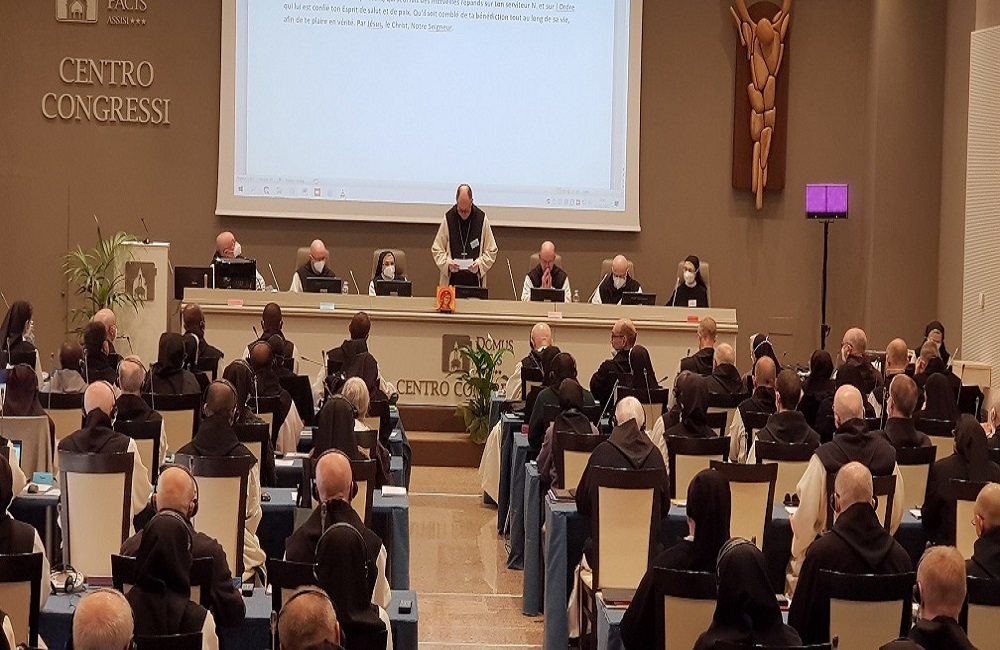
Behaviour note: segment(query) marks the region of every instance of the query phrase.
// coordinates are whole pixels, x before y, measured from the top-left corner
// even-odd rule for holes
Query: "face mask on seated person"
[[[387,280],[393,280],[395,276],[395,266],[393,265],[383,266],[382,276]]]
[[[241,257],[242,253],[242,249],[241,245],[238,241],[234,243],[233,250],[233,254],[234,258]]]
[[[613,285],[615,289],[621,289],[625,286],[626,282],[626,277],[613,276]]]
[[[685,270],[683,274],[685,285],[689,287],[694,287],[696,283],[695,276],[696,278],[695,272]]]
[[[323,260],[318,261],[312,260],[312,268],[315,273],[321,273],[324,271],[326,262]]]

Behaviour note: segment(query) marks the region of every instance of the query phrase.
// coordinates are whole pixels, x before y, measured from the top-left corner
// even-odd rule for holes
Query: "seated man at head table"
[[[159,422],[161,427],[160,442],[159,465],[163,465],[167,451],[167,438],[161,414],[151,408],[142,397],[142,392],[147,380],[147,371],[138,356],[130,355],[125,357],[119,365],[119,375],[118,384],[122,392],[116,401],[117,416],[116,420],[124,422]]]
[[[862,464],[855,461],[844,465],[836,474],[833,506],[835,519],[830,533],[819,538],[810,547],[802,566],[797,588],[788,613],[788,623],[799,632],[804,644],[825,643],[830,640],[830,597],[828,588],[821,576],[822,570],[851,574],[873,574],[882,575],[912,572],[912,564],[908,553],[884,528],[876,513],[871,472]]]
[[[599,486],[593,482],[591,467],[633,470],[650,470],[662,472],[662,484],[651,510],[649,554],[651,559],[659,551],[659,521],[668,514],[670,489],[665,462],[660,452],[645,432],[645,412],[640,402],[630,395],[622,399],[615,408],[615,418],[618,423],[608,439],[597,446],[592,453],[576,489],[575,499],[580,516],[590,521],[591,534],[584,546],[584,556],[576,572],[598,569],[597,565],[599,536],[597,519],[593,507]],[[568,608],[570,636],[579,636],[579,599],[577,595],[577,584],[580,580],[575,580]]]
[[[61,346],[59,355],[60,367],[53,371],[47,384],[42,387],[42,391],[59,394],[82,393],[86,390],[87,383],[83,376],[83,349],[78,341],[64,341]]]
[[[780,372],[775,383],[775,413],[768,418],[766,426],[754,433],[747,459],[748,464],[756,464],[756,440],[787,444],[807,444],[815,448],[820,444],[819,434],[812,429],[806,421],[804,414],[797,410],[802,394],[802,383],[797,373],[789,368]]]
[[[638,281],[632,277],[628,270],[629,261],[624,255],[618,255],[612,260],[611,273],[603,278],[591,298],[591,304],[621,304],[624,293],[642,293],[642,288]]]
[[[440,270],[439,286],[458,285],[482,286],[485,276],[495,262],[498,250],[487,216],[473,201],[472,187],[463,183],[456,191],[456,204],[446,212],[432,245],[431,251],[436,265]]]
[[[335,523],[348,523],[362,535],[368,550],[369,563],[377,568],[377,577],[372,596],[372,602],[384,608],[388,607],[391,597],[391,592],[386,576],[387,553],[381,539],[365,525],[351,504],[352,493],[357,487],[353,482],[351,465],[348,457],[343,452],[334,449],[323,453],[317,462],[315,483],[320,502],[305,522],[285,540],[285,560],[310,564],[315,563],[317,544],[324,531]]]
[[[228,382],[219,380],[212,382],[206,392],[203,414],[198,430],[191,442],[180,448],[178,454],[206,457],[253,458],[253,453],[239,441],[233,429],[233,422],[237,409],[236,392]],[[265,565],[266,555],[262,549],[256,532],[262,516],[261,499],[260,463],[254,461],[250,469],[248,478],[244,536],[244,573],[242,577],[244,584],[256,580],[258,584],[265,585],[266,571]]]
[[[157,513],[167,510],[180,514],[192,529],[191,544],[193,558],[211,557],[213,561],[211,588],[208,597],[208,607],[219,627],[236,627],[243,623],[245,616],[245,604],[239,591],[235,588],[225,551],[218,541],[202,532],[194,530],[191,520],[198,508],[197,485],[193,476],[184,468],[177,466],[169,466],[160,474],[152,502]],[[140,531],[122,543],[121,555],[136,557],[144,533]]]
[[[735,462],[746,463],[750,443],[747,439],[747,432],[745,424],[745,413],[765,413],[769,415],[776,413],[775,391],[776,369],[774,362],[770,357],[762,357],[757,363],[754,370],[753,379],[754,391],[751,396],[739,404],[731,423],[728,432],[731,440],[730,461]]]
[[[341,650],[342,632],[332,600],[322,589],[314,586],[299,587],[284,603],[277,620],[277,629],[280,642],[280,650]]]
[[[232,232],[226,231],[218,235],[216,241],[216,250],[212,260],[212,264],[219,260],[246,259],[242,254],[242,247]],[[266,291],[266,283],[258,268],[256,271],[256,291]]]
[[[532,289],[553,289],[562,290],[564,294],[564,302],[572,302],[572,292],[568,276],[564,270],[556,265],[556,254],[555,245],[550,241],[544,241],[541,246],[539,254],[539,264],[526,275],[523,283],[521,301],[530,301]]]
[[[116,394],[110,383],[103,381],[96,381],[91,384],[84,395],[84,410],[86,414],[83,428],[60,441],[57,450],[79,454],[116,454],[129,452],[133,454],[133,469],[131,499],[131,512],[133,517],[145,508],[152,492],[152,486],[148,478],[149,474],[143,463],[134,440],[114,430],[111,417],[116,405]]]
[[[816,449],[796,487],[800,502],[799,508],[791,519],[791,527],[793,535],[790,560],[787,575],[787,593],[793,594],[802,564],[813,541],[830,526],[827,520],[827,475],[836,473],[849,462],[856,461],[864,464],[873,476],[886,476],[891,474],[896,477],[895,495],[890,520],[890,532],[895,533],[902,518],[905,493],[902,478],[895,460],[895,449],[882,437],[868,431],[864,418],[863,400],[860,391],[852,385],[844,385],[837,390],[834,400],[834,411],[837,428],[832,441],[821,445]]]
[[[289,292],[304,292],[304,285],[307,278],[314,277],[334,278],[337,274],[329,267],[329,253],[323,241],[318,239],[311,241],[309,258],[293,275]]]
[[[259,337],[245,348],[241,358],[248,359],[251,345],[257,341],[267,342],[273,335],[280,335],[284,341],[283,362],[294,374],[299,374],[299,355],[298,350],[294,343],[286,337],[283,331],[283,320],[281,306],[271,301],[262,309],[261,327],[262,331]]]
[[[185,335],[192,335],[196,337],[198,341],[198,353],[197,355],[199,359],[211,358],[216,358],[220,359],[224,357],[222,351],[208,343],[205,336],[206,328],[206,324],[204,315],[200,305],[193,303],[187,303],[182,310],[182,322]]]
[[[717,338],[717,323],[712,317],[703,317],[698,324],[697,333],[698,349],[695,354],[682,359],[680,363],[680,370],[691,372],[705,376],[711,375],[714,367],[714,357]]]

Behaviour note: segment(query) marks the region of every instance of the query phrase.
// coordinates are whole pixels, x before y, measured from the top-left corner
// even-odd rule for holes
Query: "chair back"
[[[218,380],[218,368],[220,361],[220,357],[201,357],[196,362],[193,369],[194,372],[200,372],[209,375],[212,381]]]
[[[755,440],[754,444],[756,463],[774,462],[778,467],[775,489],[776,495],[795,494],[797,486],[818,444],[789,444],[772,441]]]
[[[903,508],[907,509],[918,508],[923,504],[925,498],[927,481],[930,467],[935,461],[938,448],[932,445],[927,447],[913,448],[902,448],[896,450],[896,460],[905,490]]]
[[[1000,581],[971,577],[967,578],[968,605],[967,624],[967,636],[973,645],[980,648],[987,648],[995,645],[1000,637]]]
[[[720,437],[725,435],[728,428],[730,414],[725,411],[711,411],[706,413],[706,425],[709,427],[718,431]]]
[[[200,420],[201,396],[192,394],[174,395],[163,395],[146,393],[142,397],[152,408],[161,414],[166,435],[168,448],[176,451],[191,441],[197,430]]]
[[[521,371],[521,391],[522,399],[526,400],[530,392],[533,388],[542,388],[544,380],[544,374],[541,368],[527,368],[522,366]],[[530,418],[531,413],[525,412],[525,419]]]
[[[711,304],[711,292],[710,269],[709,263],[703,260],[700,260],[700,266],[698,270],[706,286],[706,289],[709,300],[709,304]],[[678,262],[677,273],[677,280],[678,286],[684,283],[683,273],[684,261]]]
[[[357,446],[362,449],[367,458],[374,459],[377,457],[378,435],[378,431],[370,428],[366,430],[354,431],[355,438]]]
[[[264,453],[270,442],[271,429],[266,422],[254,422],[256,423],[236,424],[233,425],[234,432],[238,440],[251,451],[256,461],[260,464]]]
[[[41,552],[26,554],[0,555],[0,608],[10,617],[15,639],[28,640],[31,647],[38,646],[39,614],[43,557]]]
[[[728,436],[716,438],[690,438],[682,436],[667,436],[666,440],[668,455],[669,478],[671,498],[676,499],[686,499],[687,490],[690,482],[697,473],[704,469],[708,469],[713,458],[723,460],[729,452],[730,446],[730,440]]]
[[[136,447],[143,464],[147,469],[147,475],[152,485],[156,485],[161,459],[161,453],[160,444],[163,425],[162,421],[140,421],[116,420],[114,424],[114,430],[135,440]]]
[[[294,376],[283,377],[279,379],[280,386],[289,394],[305,426],[312,426],[315,422],[315,408],[310,379],[307,375],[296,375]]]
[[[538,253],[535,253],[529,256],[529,262],[527,272],[529,272],[539,265],[540,262]],[[561,268],[564,268],[562,263],[563,261],[561,255],[557,253],[555,257],[555,265]]]
[[[379,258],[382,253],[387,251],[393,254],[396,277],[404,276],[408,278],[407,272],[406,255],[405,251],[398,249],[393,249],[381,248],[373,250],[373,261],[371,275],[370,277],[374,277],[380,270],[378,266]]]
[[[32,476],[33,472],[52,472],[54,459],[48,418],[44,415],[34,416],[17,417],[11,416],[0,417],[0,435],[11,441],[18,440],[22,442],[20,465],[28,477]]]
[[[605,258],[602,262],[599,282],[602,282],[604,277],[612,274],[612,270],[613,258]],[[627,274],[635,279],[634,264],[632,260],[628,260],[627,265]]]
[[[61,521],[63,536],[63,563],[74,568],[85,576],[111,576],[110,556],[118,552],[131,529],[131,500],[134,460],[132,452],[116,454],[81,454],[59,451]]]
[[[664,476],[661,470],[633,470],[592,466],[590,471],[597,489],[596,498],[593,508],[597,518],[598,552],[598,565],[594,572],[594,591],[602,591],[606,600],[631,599],[649,565],[650,523],[653,510],[657,506]]]
[[[717,579],[714,573],[673,570],[653,566],[656,620],[655,636],[657,648],[668,650],[689,650],[694,647],[698,638],[711,625],[716,607],[717,589]]]
[[[49,393],[39,394],[39,399],[55,426],[56,444],[69,435],[82,428],[84,416],[82,412],[84,404],[83,399],[84,393]]]
[[[736,464],[713,460],[710,465],[712,469],[720,472],[728,479],[733,503],[739,507],[732,508],[730,525],[731,535],[752,541],[759,549],[763,549],[765,536],[770,527],[778,469],[777,464]]]
[[[295,270],[296,271],[307,263],[310,257],[310,247],[299,247],[296,252]]]
[[[371,526],[373,507],[373,501],[377,472],[377,462],[375,458],[363,460],[350,460],[353,478],[357,486],[357,493],[351,501],[352,506],[367,527]]]
[[[176,454],[174,463],[188,468],[197,481],[199,496],[199,511],[192,519],[194,529],[216,539],[225,551],[231,573],[236,577],[242,576],[244,571],[244,542],[247,496],[249,473],[254,463],[253,457],[207,457]]]
[[[202,632],[194,632],[185,634],[154,636],[135,636],[135,646],[136,650],[201,650],[203,646],[203,638]]]
[[[722,412],[726,413],[726,419],[725,430],[728,430],[732,423],[733,417],[741,402],[749,397],[749,394],[737,394],[733,395],[729,394],[709,393],[707,404],[707,413]]]
[[[943,458],[951,454],[954,448],[954,434],[955,422],[948,420],[943,420],[923,418],[915,420],[915,426],[917,430],[928,435],[933,445],[939,448],[939,456]]]
[[[272,601],[271,608],[274,615],[280,612],[282,608],[295,590],[303,586],[315,586],[317,582],[313,564],[293,562],[271,558],[267,558],[267,572],[268,580],[272,590],[271,595]],[[277,629],[275,631],[275,647],[278,647]]]
[[[847,574],[820,570],[820,580],[825,581],[830,598],[830,638],[835,647],[846,650],[878,648],[887,641],[907,635],[911,626],[912,606],[912,593],[916,578],[915,573],[880,575],[865,574],[861,575]]]
[[[595,426],[599,425],[600,419],[602,412],[602,406],[598,404],[593,405],[584,405],[580,410],[588,419]],[[559,404],[549,404],[544,406],[543,411],[543,419],[547,426],[555,421],[558,416],[563,410]]]
[[[557,473],[563,489],[575,489],[578,485],[581,477],[589,461],[591,453],[600,443],[608,439],[607,435],[580,434],[570,431],[556,431],[552,432],[556,437],[556,451],[554,458]]]
[[[647,430],[651,430],[654,424],[668,408],[669,389],[651,387],[648,392],[644,386],[638,387],[628,387],[619,385],[617,389],[616,403],[622,399],[629,396],[635,397],[642,405],[645,413],[645,426]]]
[[[281,399],[279,395],[270,396],[250,397],[249,404],[252,411],[262,420],[270,426],[271,430],[272,441],[276,441],[282,423],[276,421],[276,413],[281,409]]]
[[[973,521],[975,502],[982,488],[986,486],[986,482],[969,481],[950,479],[951,491],[956,500],[955,539],[955,546],[966,560],[972,557],[977,536]]]
[[[389,401],[380,399],[370,401],[368,412],[369,418],[378,418],[378,426],[373,428],[378,431],[379,439],[385,447],[389,447],[389,438],[393,431],[393,427]]]
[[[886,531],[890,531],[893,506],[895,497],[896,479],[895,475],[887,475],[885,476],[873,476],[873,495],[876,499],[876,513]],[[831,530],[834,522],[833,497],[837,473],[827,473],[826,486],[827,499],[826,504],[827,509],[826,524],[826,530]]]
[[[213,557],[197,557],[193,559],[190,575],[191,594],[190,599],[207,608],[211,602],[211,588],[214,577],[213,572]],[[132,556],[115,554],[111,556],[112,584],[115,589],[126,594],[136,582],[138,567],[137,559]]]

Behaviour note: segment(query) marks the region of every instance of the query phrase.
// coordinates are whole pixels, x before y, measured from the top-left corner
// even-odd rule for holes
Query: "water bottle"
[[[579,303],[580,301],[580,297],[579,292],[578,290],[574,290],[573,293],[573,303]]]

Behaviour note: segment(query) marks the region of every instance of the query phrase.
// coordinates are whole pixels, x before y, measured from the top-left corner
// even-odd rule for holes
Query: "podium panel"
[[[168,291],[169,267],[169,243],[153,242],[147,244],[140,242],[127,242],[127,253],[121,261],[126,290],[145,300],[136,312],[130,308],[115,310],[118,321],[119,337],[115,344],[116,350],[123,356],[130,354],[137,354],[148,368],[157,358],[159,335],[167,329],[169,295]]]

